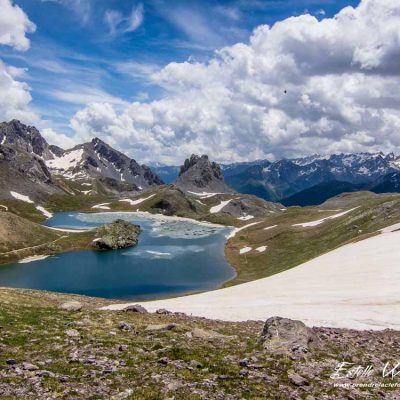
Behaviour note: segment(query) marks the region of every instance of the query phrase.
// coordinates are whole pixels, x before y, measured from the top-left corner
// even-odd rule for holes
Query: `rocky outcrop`
[[[119,219],[109,224],[103,225],[102,227],[98,228],[96,233],[99,237],[93,241],[93,245],[96,249],[103,250],[112,250],[124,248],[134,246],[138,243],[138,238],[140,231],[140,226]]]
[[[285,354],[296,357],[300,357],[309,351],[317,342],[317,338],[311,329],[306,326],[303,322],[279,317],[270,317],[265,323],[261,336],[261,341],[265,350],[275,354]]]
[[[190,158],[185,160],[184,165],[181,167],[179,175],[175,183],[175,185],[183,190],[188,191],[197,192],[232,193],[233,191],[224,181],[220,166],[216,163],[209,160],[207,155],[200,156],[192,154]]]

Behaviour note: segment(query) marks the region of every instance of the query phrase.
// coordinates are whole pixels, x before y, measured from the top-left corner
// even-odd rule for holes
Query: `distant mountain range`
[[[341,193],[362,190],[369,190],[378,193],[400,191],[400,158],[392,153],[387,155],[380,153],[356,153],[352,154],[336,154],[325,156],[316,155],[294,159],[284,159],[274,162],[266,160],[221,165],[221,170],[227,184],[240,193],[252,194],[269,201],[278,201],[288,205],[306,205],[319,204],[331,197]],[[163,171],[169,171],[171,178],[173,178],[174,167],[163,166]],[[157,172],[157,168],[152,169]]]

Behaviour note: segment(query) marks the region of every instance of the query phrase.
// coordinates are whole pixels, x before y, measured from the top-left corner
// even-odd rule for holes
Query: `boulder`
[[[316,344],[317,338],[310,328],[307,327],[303,322],[279,317],[270,317],[265,323],[261,336],[261,340],[264,348],[272,353],[289,355],[294,356],[300,356],[309,351],[312,346]]]
[[[76,301],[68,301],[64,303],[62,303],[59,307],[59,309],[63,309],[62,310],[74,312],[75,311],[79,311],[82,309],[82,305],[80,302]]]
[[[119,219],[109,224],[105,224],[96,230],[96,236],[98,236],[93,242],[94,247],[99,250],[113,250],[118,249],[125,248],[137,245],[138,241],[138,236],[140,232],[140,228],[139,226],[120,219]]]
[[[175,329],[178,325],[174,323],[170,323],[166,324],[150,325],[148,325],[145,329],[145,331],[167,331]]]
[[[138,304],[134,304],[136,305],[130,305],[124,308],[123,311],[128,312],[134,312],[143,313],[147,313],[147,310],[142,306]]]

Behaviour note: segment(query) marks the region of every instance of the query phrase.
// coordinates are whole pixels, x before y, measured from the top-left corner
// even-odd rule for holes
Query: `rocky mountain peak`
[[[224,193],[233,191],[224,181],[220,166],[216,163],[210,161],[207,155],[198,156],[198,155],[192,154],[190,158],[185,160],[184,164],[180,167],[180,172],[175,184],[180,188],[186,191],[201,192],[201,191],[218,192]]]
[[[18,120],[14,119],[9,122],[4,122],[0,123],[0,144],[6,144],[15,146],[24,151],[35,154],[45,159],[51,158],[52,156],[47,142],[40,133],[34,126],[29,126],[22,123]]]

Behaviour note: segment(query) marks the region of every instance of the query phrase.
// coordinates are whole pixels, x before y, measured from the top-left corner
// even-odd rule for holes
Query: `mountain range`
[[[379,193],[400,191],[400,157],[391,153],[387,155],[380,153],[363,153],[345,154],[341,153],[325,156],[316,155],[293,159],[284,159],[273,162],[265,160],[221,165],[221,171],[227,184],[238,192],[255,195],[269,201],[278,201],[286,205],[310,205],[319,204],[331,197],[344,192],[367,190]],[[168,167],[163,164],[162,169],[165,176],[169,173],[170,178],[174,179],[173,173],[177,167]],[[158,173],[158,167],[153,167],[154,172]]]
[[[154,163],[149,166],[140,164],[135,160],[116,150],[100,139],[96,138],[67,150],[49,144],[35,127],[26,125],[16,120],[0,123],[0,182],[2,186],[0,197],[9,198],[12,191],[36,198],[42,198],[51,194],[90,195],[95,194],[137,192],[168,183],[173,183],[182,190],[187,192],[240,193],[254,195],[269,201],[280,202],[286,206],[297,205],[303,206],[320,204],[326,200],[341,193],[365,190],[380,193],[400,191],[400,157],[393,154],[373,153],[336,154],[325,156],[316,155],[293,159],[284,159],[273,162],[262,160],[219,165],[209,160],[206,155],[199,156],[194,154],[180,167]]]

